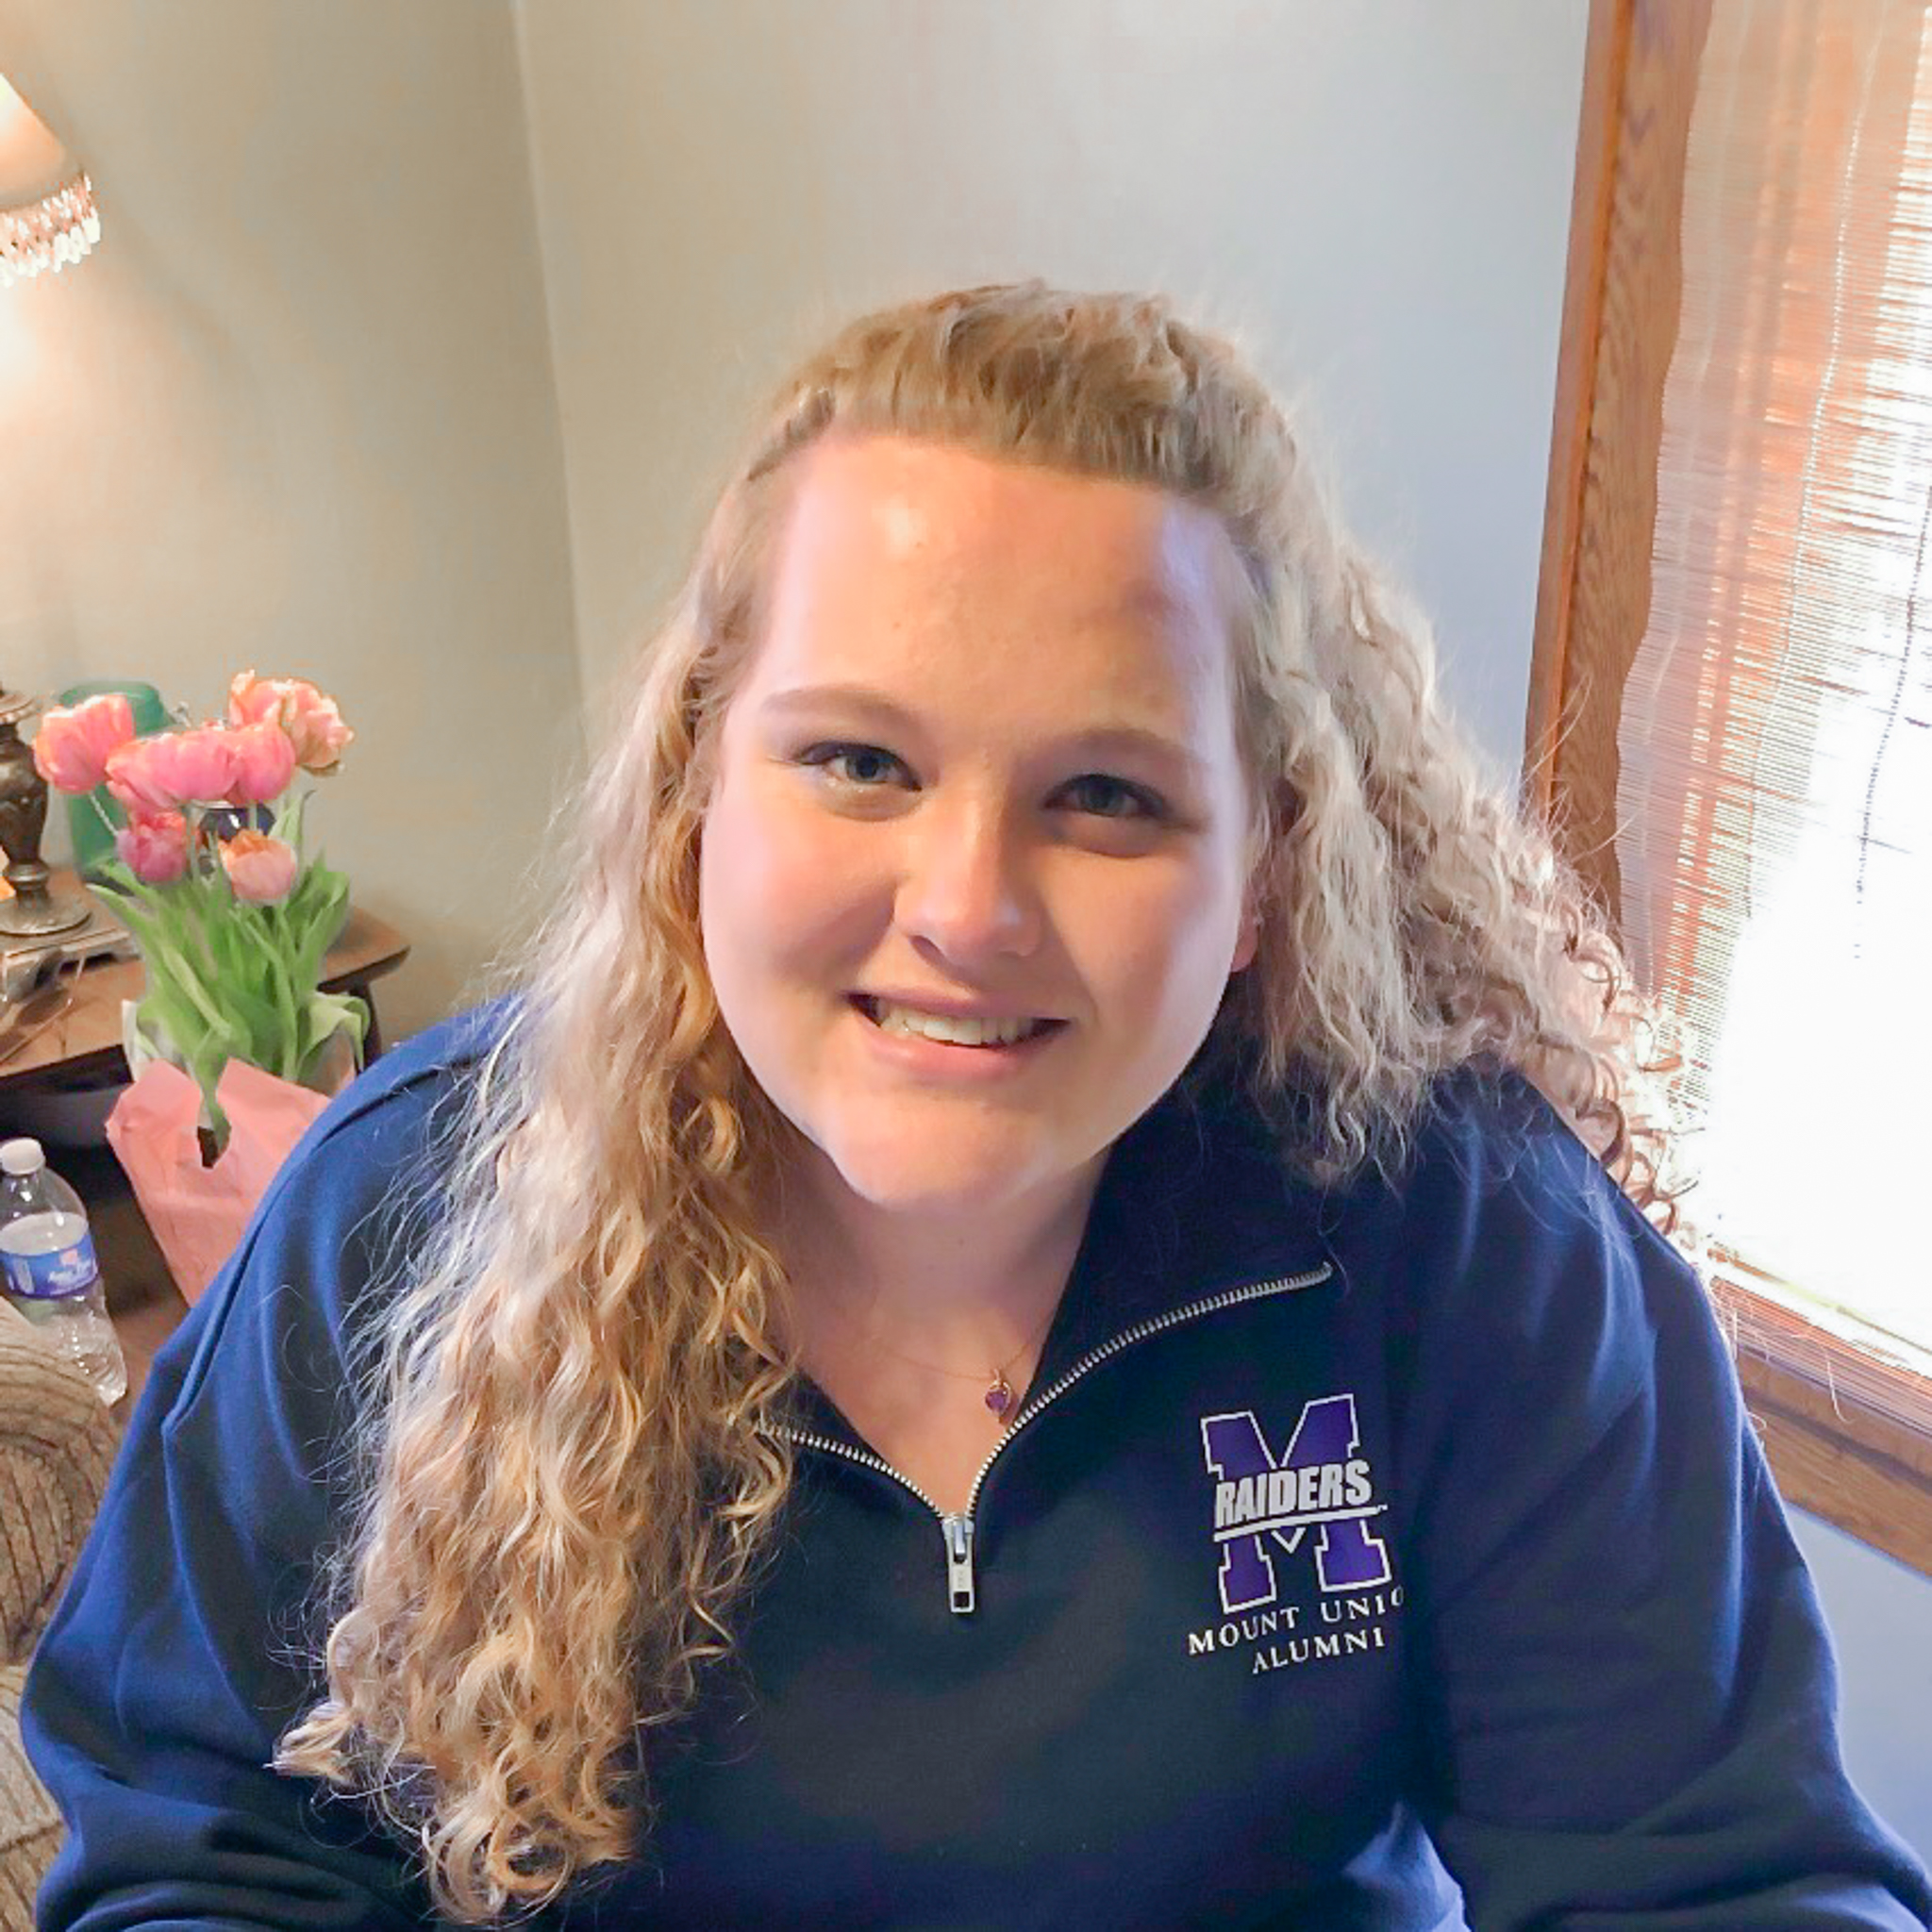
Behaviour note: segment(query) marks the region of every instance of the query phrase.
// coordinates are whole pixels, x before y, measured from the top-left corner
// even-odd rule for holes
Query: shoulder
[[[1505,1241],[1533,1254],[1600,1242],[1633,1246],[1650,1259],[1681,1266],[1677,1252],[1639,1211],[1552,1104],[1527,1081],[1513,1073],[1465,1068],[1441,1077],[1431,1087],[1399,1152],[1348,1191],[1354,1205],[1414,1240],[1422,1223],[1435,1227],[1437,1243],[1479,1239],[1488,1243]]]
[[[1416,1119],[1405,1159],[1394,1164],[1393,1180],[1406,1192],[1457,1193],[1475,1201],[1530,1201],[1555,1189],[1591,1215],[1621,1195],[1598,1161],[1551,1103],[1535,1087],[1516,1073],[1464,1067],[1433,1082]]]
[[[497,1002],[437,1024],[389,1052],[331,1101],[286,1160],[256,1211],[232,1265],[245,1270],[263,1249],[287,1248],[293,1234],[310,1228],[330,1241],[343,1238],[351,1224],[380,1209],[402,1215],[424,1211],[463,1118],[478,1069],[505,1030],[510,1008]]]
[[[1499,1235],[1506,1231],[1531,1249],[1607,1246],[1682,1281],[1694,1278],[1682,1253],[1638,1208],[1553,1104],[1522,1075],[1464,1070],[1437,1084],[1418,1126],[1405,1192],[1441,1204],[1452,1203]]]
[[[1291,1187],[1291,1195],[1308,1199],[1324,1228],[1349,1228],[1359,1238],[1408,1246],[1428,1223],[1446,1240],[1467,1235],[1477,1221],[1491,1237],[1516,1223],[1527,1238],[1601,1231],[1607,1224],[1667,1255],[1674,1252],[1635,1208],[1552,1104],[1528,1081],[1511,1071],[1468,1066],[1441,1074],[1429,1084],[1408,1119],[1380,1134],[1369,1157],[1337,1182]],[[1292,1091],[1259,1108],[1243,1094],[1215,1094],[1215,1158],[1229,1172],[1253,1171],[1272,1192],[1285,1170],[1305,1171],[1320,1109],[1304,1095]]]
[[[385,1054],[332,1100],[291,1155],[270,1193],[287,1187],[319,1163],[352,1163],[358,1158],[370,1158],[399,1137],[431,1140],[447,1124],[450,1103],[466,1091],[473,1074],[505,1033],[513,1009],[509,1001],[497,1001],[466,1011],[430,1026]]]
[[[1584,1369],[1605,1401],[1632,1393],[1649,1375],[1659,1332],[1677,1330],[1698,1357],[1710,1357],[1716,1338],[1704,1288],[1686,1257],[1643,1217],[1542,1094],[1514,1074],[1465,1069],[1436,1082],[1399,1158],[1356,1182],[1330,1204],[1336,1253],[1346,1274],[1374,1276],[1394,1327],[1415,1342],[1432,1372],[1461,1358],[1487,1375],[1535,1374],[1560,1358]]]
[[[345,1208],[399,1192],[451,1144],[481,1065],[506,1030],[512,1010],[508,1002],[495,1002],[436,1024],[390,1051],[333,1099],[293,1149],[262,1199],[248,1235],[252,1238],[275,1218],[298,1211],[318,1211],[338,1219]]]

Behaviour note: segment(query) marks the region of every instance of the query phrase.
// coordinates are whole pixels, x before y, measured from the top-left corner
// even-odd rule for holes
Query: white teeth
[[[994,1044],[1011,1044],[1039,1031],[1043,1023],[1028,1018],[988,1020],[934,1015],[874,1001],[869,1008],[876,1024],[888,1032],[912,1035],[960,1045],[980,1047]]]

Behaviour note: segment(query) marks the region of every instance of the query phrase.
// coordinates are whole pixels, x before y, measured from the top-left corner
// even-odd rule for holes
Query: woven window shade
[[[1719,1276],[1787,1302],[1903,1363],[1932,1367],[1932,11],[1919,0],[1715,0],[1690,127],[1682,223],[1683,311],[1665,391],[1650,623],[1624,689],[1619,733],[1618,853],[1625,934],[1640,968],[1685,1025],[1698,1189],[1690,1203]]]

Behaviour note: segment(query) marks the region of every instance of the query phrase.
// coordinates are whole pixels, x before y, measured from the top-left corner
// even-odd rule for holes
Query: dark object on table
[[[0,692],[0,841],[8,859],[4,874],[15,896],[0,903],[0,932],[21,935],[58,933],[81,925],[89,917],[89,905],[75,897],[57,898],[48,891],[49,869],[39,856],[48,800],[47,785],[35,767],[32,748],[18,736],[18,724],[38,708],[35,699]]]

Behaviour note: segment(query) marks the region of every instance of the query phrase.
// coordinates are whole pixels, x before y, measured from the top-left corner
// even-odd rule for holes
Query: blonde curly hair
[[[796,1371],[782,1339],[783,1271],[754,1213],[758,1183],[780,1147],[779,1124],[722,1025],[699,943],[697,852],[721,723],[758,636],[761,581],[796,455],[831,434],[929,438],[1008,460],[1153,486],[1212,509],[1235,544],[1247,591],[1234,631],[1241,750],[1251,782],[1259,952],[1229,991],[1204,1050],[1280,1111],[1287,1157],[1324,1182],[1398,1157],[1432,1078],[1467,1062],[1520,1070],[1541,1086],[1641,1207],[1667,1210],[1662,1129],[1643,1119],[1636,1050],[1642,1017],[1619,950],[1543,833],[1485,778],[1436,700],[1429,634],[1344,535],[1281,407],[1235,349],[1146,295],[1087,295],[1029,285],[972,289],[883,310],[849,325],[797,373],[712,517],[675,615],[645,651],[634,698],[583,789],[575,871],[528,953],[521,1000],[477,1076],[434,1246],[380,1318],[359,1514],[327,1577],[326,1694],[283,1736],[277,1768],[360,1791],[421,1843],[438,1909],[464,1924],[552,1900],[597,1865],[634,1857],[649,1820],[648,1734],[690,1707],[700,1667],[729,1645],[729,1612],[785,1505],[791,1467],[773,1422]]]

